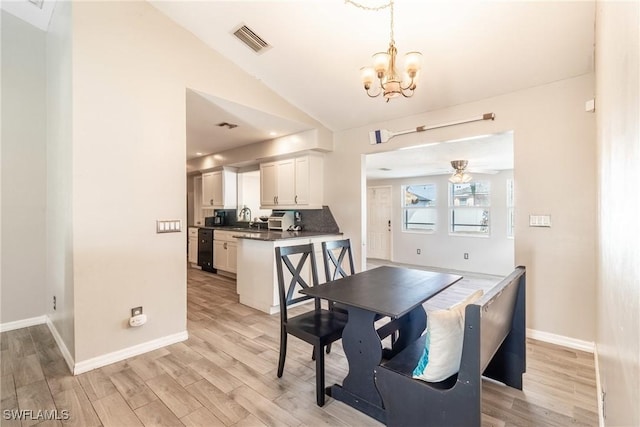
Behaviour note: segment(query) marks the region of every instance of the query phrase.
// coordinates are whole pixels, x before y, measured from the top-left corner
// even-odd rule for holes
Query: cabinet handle
[[[211,205],[215,204],[213,203],[213,199],[210,199],[210,205]]]
[[[276,204],[276,196],[274,196],[273,199],[274,204]]]
[[[276,204],[278,204],[279,203],[278,198],[279,200],[279,196],[276,196]]]
[[[223,246],[226,251],[227,248],[227,243],[225,242]]]
[[[294,201],[295,204],[299,203],[298,202],[298,197],[296,194]]]

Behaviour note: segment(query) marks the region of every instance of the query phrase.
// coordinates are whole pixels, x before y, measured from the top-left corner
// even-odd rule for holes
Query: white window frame
[[[483,183],[488,189],[488,194],[489,206],[467,206],[463,205],[454,206],[454,197],[453,192],[456,185],[463,185],[459,184],[449,183],[448,189],[449,199],[448,224],[449,236],[459,236],[472,237],[487,238],[491,236],[491,182],[487,180],[474,180],[465,184],[472,184]],[[482,210],[487,212],[486,232],[475,232],[466,230],[464,231],[454,231],[454,211],[457,210],[466,210],[464,209]],[[472,226],[484,226],[481,224],[475,224]]]
[[[417,233],[432,234],[437,230],[438,224],[437,199],[437,183],[421,183],[419,184],[405,184],[401,185],[402,209],[402,231],[408,233]],[[406,191],[408,187],[415,187],[418,186],[433,186],[433,191],[436,196],[432,206],[417,206],[415,207],[407,206],[405,198],[406,196]],[[408,210],[428,210],[434,213],[435,219],[432,229],[420,229],[408,228],[407,221]]]

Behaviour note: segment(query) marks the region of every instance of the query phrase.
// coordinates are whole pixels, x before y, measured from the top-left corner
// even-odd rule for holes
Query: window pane
[[[489,211],[485,209],[473,208],[455,208],[451,210],[451,233],[489,234]]]
[[[436,205],[436,184],[427,184],[425,185],[410,185],[404,187],[404,207],[432,207]]]
[[[450,202],[452,206],[490,207],[490,183],[487,181],[477,181],[463,184],[450,184],[451,193]]]
[[[436,222],[437,214],[436,209],[411,209],[409,208],[404,210],[405,217],[404,220],[405,230],[421,230],[434,231]]]

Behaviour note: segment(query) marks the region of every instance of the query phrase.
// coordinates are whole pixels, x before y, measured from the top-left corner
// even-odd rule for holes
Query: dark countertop
[[[331,232],[299,231],[278,231],[270,230],[265,232],[251,232],[251,234],[234,236],[240,239],[244,239],[264,241],[272,241],[307,238],[329,235],[341,235],[342,233]]]
[[[202,228],[206,229],[228,231],[236,231],[240,234],[232,236],[240,239],[244,239],[264,241],[273,241],[308,238],[327,235],[343,235],[339,232],[300,231],[281,231],[269,230],[266,228],[261,229],[232,226],[214,226],[210,227],[194,226],[188,226],[191,227]]]

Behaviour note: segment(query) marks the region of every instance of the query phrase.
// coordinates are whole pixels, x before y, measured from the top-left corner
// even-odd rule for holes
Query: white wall
[[[364,243],[362,215],[366,208],[363,197],[366,182],[362,166],[365,154],[390,150],[412,145],[514,130],[514,165],[516,188],[515,264],[525,265],[527,269],[527,327],[546,332],[588,341],[595,340],[595,275],[596,207],[595,116],[584,111],[585,101],[594,97],[594,75],[588,74],[550,84],[433,112],[366,126],[337,133],[334,142],[334,152],[325,154],[325,198],[342,230],[352,235],[355,241]],[[496,121],[484,121],[398,137],[378,146],[369,144],[368,133],[374,129],[398,130],[465,119],[489,112],[495,113]],[[529,214],[548,214],[552,216],[553,228],[529,228],[528,221]],[[356,254],[358,265],[365,250],[363,246]]]
[[[272,210],[266,209],[260,209],[260,170],[245,172],[238,173],[238,207],[237,211],[239,216],[241,208],[245,205],[251,210],[251,216],[252,220],[263,215],[270,215]]]
[[[596,97],[599,185],[600,196],[597,307],[597,347],[602,385],[606,395],[606,425],[615,426],[640,426],[640,346],[640,223],[638,219],[640,204],[638,194],[640,180],[640,2],[605,2],[597,3],[596,42]]]
[[[56,296],[58,308],[54,311],[52,305],[46,304],[47,313],[72,358],[75,351],[74,307],[73,234],[73,209],[72,116],[72,45],[71,2],[57,2],[50,24],[46,42],[47,100],[47,156],[46,179],[47,194],[46,211],[46,301],[50,302]]]
[[[73,157],[73,228],[76,349],[76,362],[83,362],[102,355],[143,343],[183,334],[186,330],[186,229],[181,233],[155,234],[155,220],[181,218],[186,225],[185,120],[185,89],[190,88],[254,108],[272,112],[284,118],[318,125],[315,121],[292,106],[171,21],[146,2],[74,2],[73,7],[73,147],[67,151]],[[132,329],[126,326],[131,307],[142,305],[149,321],[142,328]]]
[[[1,30],[2,80],[2,151],[0,172],[2,176],[2,217],[1,297],[0,323],[18,321],[45,315],[45,251],[46,157],[46,122],[45,33],[8,13],[3,10]]]
[[[508,275],[514,268],[514,239],[507,237],[506,179],[513,179],[513,171],[503,171],[494,175],[472,174],[475,179],[489,182],[491,190],[490,223],[490,235],[480,237],[449,234],[448,180],[449,176],[432,176],[387,180],[372,180],[367,182],[367,186],[392,185],[392,260],[396,262],[487,274]],[[437,184],[437,226],[434,232],[403,231],[402,186],[412,184]],[[469,258],[465,261],[463,253],[469,253]],[[417,254],[416,249],[420,249],[422,254]]]

